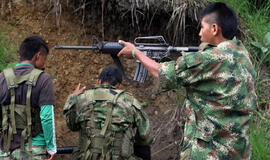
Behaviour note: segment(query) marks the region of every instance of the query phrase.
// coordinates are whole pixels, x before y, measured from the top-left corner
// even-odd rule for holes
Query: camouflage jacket
[[[134,98],[131,94],[127,92],[123,92],[118,98],[116,104],[113,108],[112,112],[111,129],[116,132],[120,132],[127,129],[129,127],[135,128],[136,132],[135,141],[136,145],[149,145],[152,141],[152,136],[150,136],[151,129],[150,126],[150,122],[145,112],[141,108],[139,101]],[[68,98],[64,107],[64,116],[66,120],[68,127],[73,131],[83,130],[80,124],[86,121],[92,121],[84,118],[84,113],[90,113],[86,111],[91,109],[89,107],[85,96],[91,92],[97,91],[106,93],[107,92],[111,92],[116,89],[112,87],[107,85],[96,85],[92,90],[88,90],[78,96],[71,94]],[[97,127],[97,129],[101,129],[99,127],[104,125],[106,117],[107,108],[102,108],[103,105],[105,105],[103,101],[96,103],[93,111],[95,115],[93,121]],[[114,157],[113,159],[118,158]]]
[[[248,52],[240,41],[234,39],[223,42],[216,46],[204,43],[200,45],[200,52],[185,53],[175,61],[166,62],[162,63],[159,71],[160,85],[162,88],[171,89],[181,86],[185,86],[187,92],[185,103],[187,119],[185,126],[185,137],[186,141],[196,138],[209,142],[210,141],[225,147],[224,151],[231,156],[240,154],[243,157],[249,157],[250,152],[249,131],[249,125],[251,114],[256,108],[256,97],[254,85],[256,73],[250,60]]]

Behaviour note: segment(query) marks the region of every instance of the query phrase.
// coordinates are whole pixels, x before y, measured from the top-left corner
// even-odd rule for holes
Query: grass
[[[252,159],[257,160],[270,160],[270,122],[269,118],[270,112],[269,108],[266,107],[270,105],[269,102],[269,90],[268,92],[265,90],[269,89],[270,80],[269,76],[270,56],[270,0],[263,0],[265,1],[257,0],[221,0],[228,4],[237,12],[238,16],[242,18],[245,23],[240,25],[244,26],[242,30],[244,31],[245,39],[244,43],[247,48],[251,54],[251,58],[255,69],[257,73],[256,83],[255,87],[258,98],[258,103],[257,110],[254,114],[252,120],[253,121],[250,130],[250,141],[252,146],[253,154]]]
[[[253,151],[253,157],[251,157],[255,160],[269,160],[270,158],[270,153],[269,155],[270,148],[270,144],[269,142],[270,138],[270,134],[266,134],[270,132],[270,120],[267,119],[267,114],[262,115],[260,112],[256,112],[254,118],[253,122],[251,126],[250,139]]]

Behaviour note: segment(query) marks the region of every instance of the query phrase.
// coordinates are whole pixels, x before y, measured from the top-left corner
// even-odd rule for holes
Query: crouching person
[[[142,159],[134,154],[134,146],[149,146],[152,141],[150,134],[151,131],[150,126],[150,122],[146,114],[142,109],[140,103],[129,93],[119,89],[122,81],[122,75],[119,69],[112,66],[105,67],[99,76],[98,84],[93,89],[84,91],[86,87],[80,88],[80,83],[73,93],[68,98],[63,111],[68,127],[73,131],[80,131],[78,149],[73,154],[72,159],[77,159],[90,160],[94,159],[119,160],[131,160]],[[146,147],[148,154],[150,149]]]

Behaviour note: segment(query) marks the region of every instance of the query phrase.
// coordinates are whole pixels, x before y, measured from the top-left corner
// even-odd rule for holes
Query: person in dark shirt
[[[46,73],[42,71],[49,51],[47,44],[40,36],[30,36],[22,42],[19,49],[20,59],[20,63],[13,68],[5,69],[3,73],[0,73],[0,109],[2,113],[0,115],[2,135],[0,141],[0,159],[46,159],[49,154],[49,160],[53,159],[56,152],[56,145],[55,132],[53,107],[54,103],[54,95],[52,78]],[[27,140],[25,144],[24,140]]]

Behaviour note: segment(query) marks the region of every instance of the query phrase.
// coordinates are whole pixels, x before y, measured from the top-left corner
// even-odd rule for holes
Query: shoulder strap
[[[28,86],[27,94],[26,99],[26,108],[27,120],[27,124],[31,130],[32,121],[31,123],[31,99],[32,87],[36,85],[37,80],[39,76],[43,71],[42,70],[34,69],[33,69],[30,74],[28,81],[26,83]]]
[[[19,85],[16,85],[15,80],[16,77],[14,72],[12,68],[8,68],[3,71],[4,73],[5,78],[7,83],[8,89],[15,88]]]
[[[116,104],[118,98],[120,95],[121,94],[125,91],[121,90],[114,90],[118,93],[115,95],[114,95],[113,99],[112,104],[109,105],[109,108],[106,114],[106,119],[103,127],[100,133],[100,134],[104,136],[108,127],[109,125],[110,127],[112,115],[113,106]]]
[[[117,100],[122,93],[124,93],[124,90],[114,90],[118,93],[114,96],[113,103],[116,104]]]
[[[23,82],[27,81],[26,83],[31,85],[34,86],[36,85],[37,80],[39,76],[43,71],[38,69],[35,69],[35,68],[28,74],[21,76],[16,76],[14,72],[13,68],[8,68],[4,70],[4,75],[7,83],[8,89],[15,88],[17,88],[19,84],[23,83]]]
[[[32,124],[31,109],[31,99],[32,87],[36,85],[37,81],[37,80],[39,76],[43,71],[38,69],[33,69],[30,74],[30,76],[27,82],[26,83],[28,86],[27,94],[26,99],[26,108],[27,124],[27,134],[29,146],[29,151],[32,151],[32,139],[31,128]],[[23,149],[22,145],[21,148],[22,149]]]
[[[30,76],[27,82],[26,83],[26,84],[34,86],[36,86],[37,81],[40,75],[43,71],[35,68],[31,71]]]

